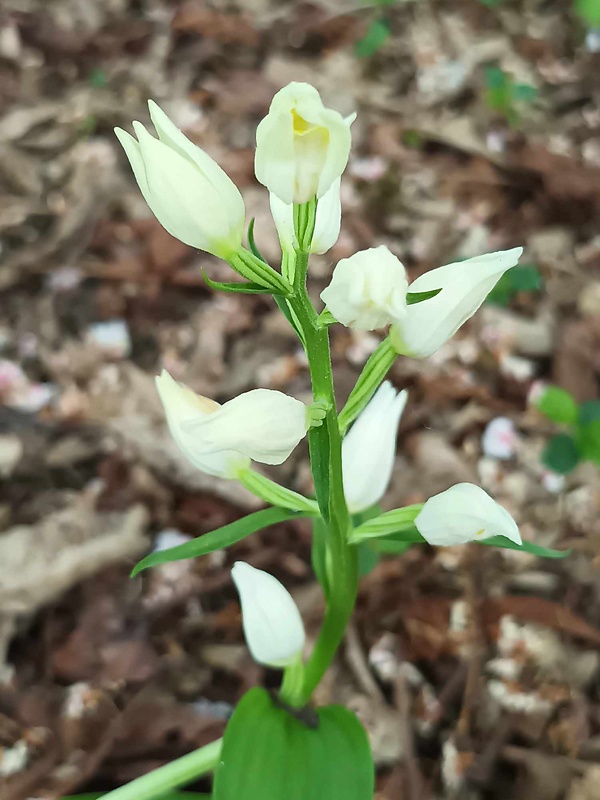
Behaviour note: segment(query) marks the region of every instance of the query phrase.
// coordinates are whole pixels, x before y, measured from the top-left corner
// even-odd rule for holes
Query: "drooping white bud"
[[[384,382],[366,407],[359,416],[342,443],[342,464],[344,491],[349,510],[353,513],[364,511],[379,501],[387,490],[393,471],[398,426],[408,397],[407,391],[397,392],[389,382]]]
[[[481,540],[496,536],[503,536],[520,545],[522,541],[517,524],[510,514],[479,486],[468,483],[460,483],[428,499],[416,518],[414,523],[420,533],[429,544],[446,546]]]
[[[305,640],[305,631],[300,613],[291,595],[275,577],[244,562],[237,561],[232,570],[232,576],[240,598],[244,633],[247,644],[253,657],[258,663],[277,668],[283,668],[297,661],[301,656]]]

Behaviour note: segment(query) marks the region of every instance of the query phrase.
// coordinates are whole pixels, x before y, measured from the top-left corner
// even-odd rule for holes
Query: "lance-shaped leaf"
[[[254,688],[243,697],[230,720],[225,733],[221,761],[215,773],[213,800],[343,800],[372,800],[374,789],[374,769],[367,736],[358,719],[348,710],[340,706],[330,706],[314,710],[292,711],[280,706],[263,688]]]
[[[206,273],[202,271],[203,278],[209,287],[215,290],[223,291],[233,293],[256,294],[272,294],[271,290],[257,283],[247,282],[221,282],[210,279]]]
[[[134,568],[131,575],[133,578],[143,570],[165,563],[193,558],[205,555],[214,551],[225,548],[240,541],[249,535],[259,530],[287,520],[304,517],[307,513],[299,513],[283,508],[270,508],[253,513],[234,522],[212,531],[183,544],[170,548],[152,553],[144,558]]]

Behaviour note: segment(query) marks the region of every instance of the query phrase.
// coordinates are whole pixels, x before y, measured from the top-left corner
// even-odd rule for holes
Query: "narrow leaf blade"
[[[133,569],[130,577],[134,577],[144,570],[162,564],[202,556],[214,551],[225,548],[240,541],[249,535],[259,530],[290,519],[303,517],[308,515],[282,508],[271,508],[255,512],[234,522],[212,531],[183,544],[170,548],[152,553],[140,561]]]

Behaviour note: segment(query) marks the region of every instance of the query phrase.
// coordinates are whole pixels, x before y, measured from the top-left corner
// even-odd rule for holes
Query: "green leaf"
[[[373,571],[380,561],[380,554],[376,547],[373,547],[371,543],[360,543],[357,548],[359,578],[363,578]]]
[[[600,27],[600,0],[575,0],[574,7],[577,14],[584,23],[591,29]]]
[[[133,569],[130,577],[134,577],[144,570],[162,564],[202,556],[214,551],[225,548],[240,541],[254,532],[284,521],[307,516],[307,513],[298,513],[284,508],[272,508],[252,513],[238,520],[178,546],[154,552],[142,559]]]
[[[536,87],[528,84],[514,84],[511,89],[512,98],[515,102],[528,103],[533,103],[538,96],[538,91]]]
[[[485,546],[497,547],[525,552],[544,558],[555,559],[561,559],[566,557],[571,553],[571,549],[565,550],[559,550],[548,548],[525,541],[520,545],[503,536],[496,536],[481,540],[475,540],[476,543]]]
[[[338,418],[340,432],[344,435],[349,426],[368,403],[373,396],[396,359],[397,354],[388,335],[379,345],[367,361]]]
[[[206,273],[202,270],[203,277],[208,286],[213,289],[227,292],[249,294],[272,294],[272,291],[259,284],[251,282],[220,282],[210,279]]]
[[[561,474],[565,474],[569,472],[576,466],[580,459],[580,454],[576,443],[570,435],[565,433],[560,433],[551,438],[542,454],[542,460],[543,464],[553,471]]]
[[[406,296],[407,305],[416,304],[425,301],[434,297],[438,295],[442,290],[441,286],[439,289],[432,290],[425,292],[408,292]]]
[[[551,420],[560,424],[573,424],[577,421],[580,411],[575,400],[569,392],[557,386],[548,386],[534,404],[539,411]]]
[[[506,272],[500,279],[487,297],[487,302],[492,303],[496,305],[507,306],[511,300],[517,293],[524,292],[532,292],[537,291],[542,288],[543,282],[541,274],[535,265],[517,265]]]
[[[374,769],[367,736],[361,724],[349,710],[340,706],[330,706],[291,713],[280,705],[263,689],[258,687],[251,690],[243,697],[229,722],[225,733],[221,761],[215,773],[213,800],[372,800],[374,791]]]
[[[404,541],[391,537],[385,538],[369,540],[368,545],[371,548],[377,553],[381,555],[401,555],[417,543],[424,543],[423,539],[412,541]],[[359,545],[359,548],[367,546],[367,542]]]
[[[262,255],[255,242],[254,233],[255,222],[255,218],[252,218],[249,223],[248,228],[247,235],[249,246],[250,251],[258,258],[263,262],[267,263],[266,259]]]
[[[582,459],[589,460],[600,465],[600,420],[598,420],[579,427],[576,433],[577,443],[580,453]]]
[[[406,542],[424,541],[414,526],[414,521],[424,505],[416,504],[384,513],[363,523],[353,530],[349,538],[349,544],[357,544],[363,541],[383,537],[394,536]]]
[[[367,58],[376,54],[381,48],[390,35],[390,31],[388,23],[382,19],[375,19],[370,25],[364,37],[355,44],[355,52],[358,57]]]
[[[590,400],[592,401],[587,401],[581,404],[579,408],[579,413],[578,422],[580,426],[585,426],[600,420],[600,400]]]

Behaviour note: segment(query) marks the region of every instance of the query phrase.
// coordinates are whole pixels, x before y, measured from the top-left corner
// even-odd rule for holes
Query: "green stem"
[[[121,787],[104,795],[102,800],[154,800],[170,790],[183,786],[214,770],[219,763],[222,746],[222,738],[173,761],[140,777]]]
[[[278,484],[267,477],[250,468],[246,468],[237,473],[237,479],[245,488],[268,504],[297,511],[301,511],[318,517],[319,509],[316,502]]]
[[[367,361],[344,407],[339,415],[339,423],[340,430],[343,436],[349,426],[365,407],[373,396],[396,359],[398,354],[394,348],[388,336],[380,344]]]
[[[326,524],[327,561],[329,568],[327,605],[323,625],[313,652],[305,668],[302,700],[306,703],[326,671],[342,639],[354,606],[357,590],[357,557],[355,549],[348,546],[348,537],[352,527],[343,489],[341,445],[342,441],[336,409],[328,330],[319,326],[317,316],[308,296],[305,285],[308,260],[308,251],[297,251],[294,294],[288,301],[297,318],[304,337],[314,399],[327,410],[322,426],[311,429],[308,434],[311,465],[315,482],[315,491],[321,514]]]
[[[304,670],[304,666],[300,655],[293,663],[286,667],[280,691],[280,697],[284,702],[293,707],[301,707],[303,704],[301,700],[302,694]]]

